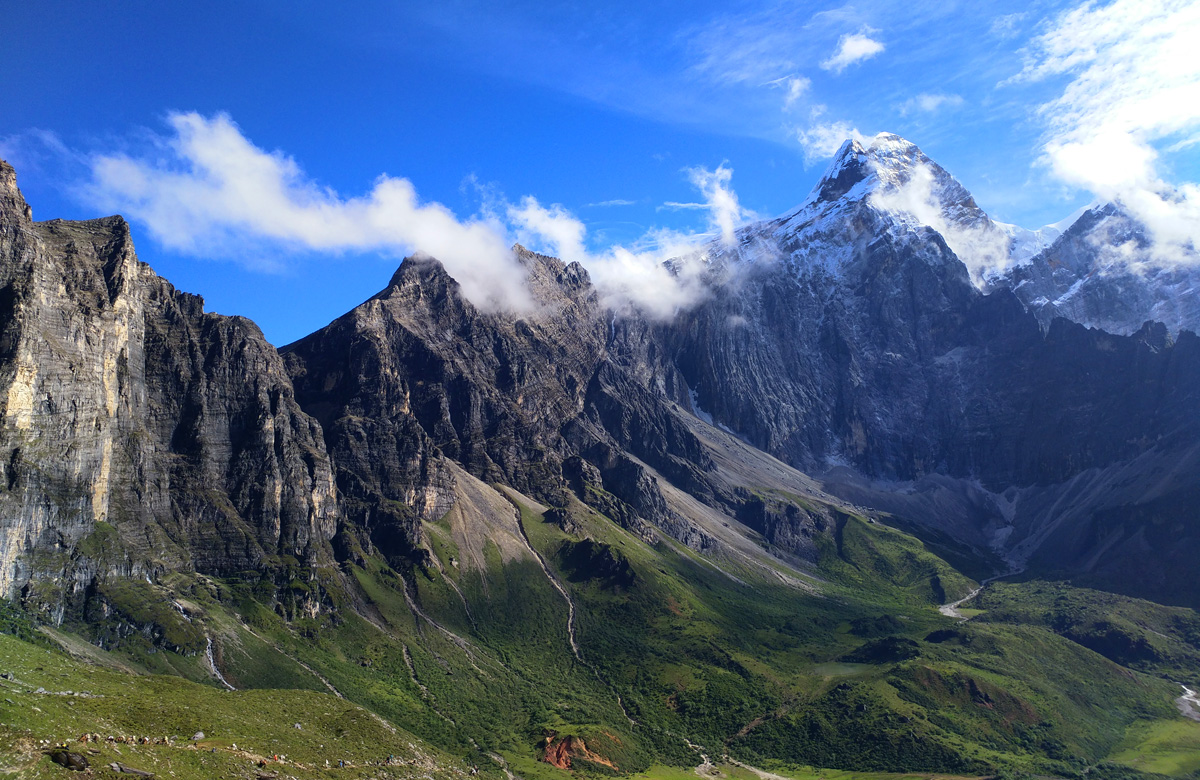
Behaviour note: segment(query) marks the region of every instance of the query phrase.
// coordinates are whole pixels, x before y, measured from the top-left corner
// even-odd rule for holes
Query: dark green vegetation
[[[501,778],[501,762],[528,779],[566,776],[546,756],[578,773],[607,776],[696,766],[701,751],[803,779],[813,766],[870,772],[932,771],[966,775],[1037,773],[1071,777],[1195,776],[1200,724],[1181,719],[1172,704],[1182,682],[1200,679],[1200,620],[1194,612],[1051,583],[994,583],[969,604],[984,612],[965,624],[939,615],[935,605],[967,594],[974,585],[911,535],[849,515],[818,540],[819,558],[809,577],[765,570],[734,558],[710,560],[665,537],[649,543],[574,499],[551,512],[511,492],[530,550],[517,538],[486,537],[474,557],[449,519],[425,525],[430,552],[425,565],[398,572],[373,554],[339,571],[313,571],[281,585],[275,572],[217,579],[175,574],[157,584],[122,580],[98,589],[86,603],[108,615],[39,631],[27,615],[5,605],[0,671],[13,673],[0,717],[5,765],[43,778],[64,772],[40,754],[38,740],[76,739],[80,733],[187,737],[204,730],[208,752],[192,750],[188,739],[155,746],[88,745],[104,763],[116,760],[178,777],[249,776],[257,756],[286,755],[292,776],[413,776],[435,767],[446,778],[471,769]],[[215,678],[204,651],[211,638],[217,668],[238,692],[228,692]],[[308,593],[324,593],[325,607],[308,612],[295,608]],[[575,657],[568,632],[569,607],[560,586],[574,605]],[[387,768],[367,765],[391,754],[398,760]]]
[[[1042,626],[1123,666],[1200,687],[1200,616],[1192,609],[1164,606],[1147,601],[1051,582],[1034,581],[1021,583],[998,583],[984,591],[974,600],[973,606],[986,610],[978,619],[993,624],[1025,624]]]

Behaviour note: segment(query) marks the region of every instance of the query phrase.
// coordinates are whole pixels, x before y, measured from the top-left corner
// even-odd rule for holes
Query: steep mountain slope
[[[1192,338],[1172,342],[1152,327],[1134,339],[1118,339],[1064,323],[1045,336],[1015,297],[1005,291],[983,296],[971,283],[966,268],[938,232],[912,215],[885,208],[891,180],[902,180],[908,163],[896,170],[894,150],[901,143],[890,136],[881,151],[847,146],[804,208],[777,220],[743,229],[738,248],[719,258],[736,282],[714,288],[712,298],[661,331],[704,411],[770,453],[807,469],[847,462],[876,477],[909,479],[932,473],[977,478],[992,489],[1061,479],[1141,452],[1139,438],[1195,440],[1197,420],[1188,410],[1195,393],[1186,380],[1195,361]],[[943,223],[976,224],[987,219],[946,174],[950,204]],[[757,246],[775,243],[778,260],[764,262]],[[920,154],[912,145],[902,161]]]
[[[4,404],[0,440],[4,463],[0,494],[0,590],[7,598],[16,595],[57,617],[98,595],[92,586],[113,578],[154,578],[169,571],[190,570],[213,574],[269,568],[286,558],[316,567],[333,561],[329,543],[339,519],[332,474],[319,426],[299,409],[279,356],[249,320],[204,314],[200,298],[178,292],[135,258],[127,224],[118,217],[79,223],[31,222],[11,167],[0,162],[0,397]]]
[[[649,539],[658,529],[696,549],[745,546],[742,536],[724,529],[746,499],[728,479],[719,479],[710,455],[691,429],[687,390],[673,365],[665,361],[649,326],[634,319],[619,320],[603,308],[586,272],[579,266],[517,248],[542,312],[530,317],[482,313],[469,303],[438,262],[415,259],[405,261],[384,291],[324,329],[282,350],[301,405],[324,425],[338,473],[339,489],[372,542],[387,555],[414,555],[422,540],[414,519],[436,520],[454,503],[445,459],[456,461],[481,480],[502,482],[558,506],[568,489]],[[378,518],[393,511],[405,516],[402,544],[389,541]]]
[[[1057,316],[1117,334],[1133,334],[1147,321],[1162,322],[1173,335],[1181,330],[1200,331],[1200,259],[1191,251],[1190,256],[1173,260],[1158,256],[1149,239],[1145,228],[1115,203],[1089,209],[1052,244],[1039,253],[1013,265],[1004,272],[986,277],[986,289],[1011,289],[1046,327]]]
[[[950,176],[904,140],[885,135],[868,147],[848,142],[803,206],[783,217],[741,229],[736,248],[711,252],[716,283],[708,300],[663,328],[660,336],[705,414],[793,466],[825,475],[825,488],[858,503],[879,508],[1008,558],[1010,567],[1021,568],[1043,559],[1065,574],[1103,569],[1108,586],[1175,603],[1200,604],[1200,592],[1182,575],[1167,569],[1154,586],[1140,573],[1147,558],[1171,556],[1175,544],[1189,550],[1200,533],[1191,510],[1195,462],[1190,455],[1200,437],[1196,382],[1200,365],[1200,340],[1187,332],[1174,341],[1160,324],[1123,338],[1057,319],[1046,331],[1007,288],[981,293],[943,234],[956,236],[960,252],[1001,232]],[[910,211],[912,181],[925,176],[920,202],[944,204],[936,215]],[[1174,540],[1147,541],[1145,524],[1176,528]],[[1119,471],[1121,490],[1098,476],[1091,491],[1080,493],[1081,480]],[[1099,517],[1142,517],[1117,528]],[[1163,480],[1158,463],[1177,463]]]

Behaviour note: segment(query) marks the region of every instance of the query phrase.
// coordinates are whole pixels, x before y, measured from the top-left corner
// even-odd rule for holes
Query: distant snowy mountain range
[[[778,218],[747,226],[739,232],[736,252],[717,248],[713,255],[730,255],[740,262],[762,262],[764,258],[779,258],[799,273],[843,277],[857,255],[868,208],[898,240],[926,241],[932,229],[966,267],[974,284],[985,292],[1011,289],[1046,329],[1057,316],[1118,334],[1133,334],[1148,320],[1163,322],[1172,334],[1182,329],[1200,330],[1200,255],[1171,262],[1156,253],[1146,228],[1115,203],[1090,205],[1053,224],[1034,230],[992,220],[958,181],[911,142],[886,132],[865,143],[847,139],[809,196],[801,204]]]

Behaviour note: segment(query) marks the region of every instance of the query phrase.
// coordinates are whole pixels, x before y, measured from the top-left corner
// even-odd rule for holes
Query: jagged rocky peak
[[[757,264],[764,259],[781,259],[793,274],[858,278],[863,273],[871,273],[875,263],[867,261],[880,254],[865,250],[884,235],[893,246],[907,245],[910,255],[933,267],[947,266],[947,272],[967,277],[972,264],[959,250],[974,251],[985,244],[992,255],[1006,256],[1009,240],[978,206],[971,195],[958,181],[911,142],[895,134],[882,133],[869,140],[850,139],[845,142],[804,202],[777,218],[741,228],[736,248],[732,252],[713,243],[709,253],[717,267],[727,260],[736,265]],[[988,241],[963,240],[968,233],[986,232]]]
[[[947,224],[974,230],[998,230],[964,187],[943,168],[926,155],[916,144],[892,133],[882,133],[866,141],[849,139],[842,145],[824,174],[806,199],[798,206],[766,225],[786,249],[810,246],[815,238],[824,250],[830,244],[853,242],[856,234],[895,227],[910,233],[920,233],[924,227],[944,228]]]
[[[972,196],[948,172],[930,158],[915,144],[897,135],[884,132],[863,143],[856,139],[849,139],[844,142],[808,198],[796,211],[814,203],[831,203],[840,199],[859,201],[879,192],[893,192],[913,183],[915,177],[928,176],[942,201],[977,209]]]
[[[201,299],[179,292],[137,259],[127,223],[121,217],[32,223],[9,166],[0,167],[0,417],[0,596],[17,595],[60,620],[66,610],[79,608],[94,583],[118,577],[152,578],[171,571],[227,572],[268,569],[283,556],[321,566],[333,559],[329,544],[339,518],[331,471],[319,426],[298,407],[280,357],[250,320],[204,313]],[[46,548],[60,551],[59,556],[40,555]]]
[[[1164,256],[1147,227],[1117,203],[1085,207],[1063,223],[1042,230],[1061,229],[1047,248],[1024,259],[1014,256],[1014,265],[986,278],[987,290],[1011,289],[1037,317],[1045,329],[1057,316],[1117,334],[1134,334],[1148,320],[1162,322],[1173,334],[1183,330],[1200,331],[1200,255]]]
[[[858,260],[862,246],[887,233],[896,242],[908,244],[934,264],[961,262],[976,286],[1047,248],[1078,215],[1036,231],[993,221],[958,180],[910,141],[891,133],[882,133],[870,139],[845,141],[805,201],[778,218],[741,229],[737,261],[752,262],[764,254],[788,259],[793,270],[803,273],[814,271],[840,277]]]
[[[23,218],[26,222],[32,220],[32,209],[25,200],[17,185],[16,171],[7,161],[0,159],[0,216]]]

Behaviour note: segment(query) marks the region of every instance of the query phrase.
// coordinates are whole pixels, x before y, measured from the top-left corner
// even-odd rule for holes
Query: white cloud
[[[947,210],[939,197],[935,174],[928,165],[920,164],[914,167],[911,177],[899,187],[879,191],[872,195],[871,204],[877,208],[908,215],[920,224],[931,227],[940,233],[948,246],[967,267],[973,279],[977,280],[989,271],[1001,270],[1009,264],[1011,239],[989,221],[973,224],[952,221],[946,218]]]
[[[695,168],[685,171],[704,201],[695,205],[708,213],[708,233],[651,230],[637,245],[590,252],[585,224],[560,205],[543,206],[530,195],[513,204],[484,187],[485,206],[480,215],[462,220],[439,203],[422,203],[409,180],[381,175],[367,195],[346,198],[308,178],[294,160],[279,152],[266,152],[248,140],[228,115],[178,114],[167,117],[173,134],[153,139],[153,148],[140,155],[102,154],[86,158],[92,176],[83,191],[94,206],[124,213],[143,226],[163,245],[184,253],[243,257],[248,247],[329,253],[375,251],[403,256],[419,252],[439,259],[473,303],[487,310],[533,311],[536,307],[526,284],[526,272],[509,248],[513,240],[587,267],[606,303],[616,308],[634,306],[651,317],[666,318],[703,297],[702,262],[663,263],[668,260],[697,256],[714,235],[727,244],[733,242],[735,227],[756,215],[742,207],[730,186],[732,170],[723,164],[714,170]]]
[[[729,186],[733,170],[722,164],[717,169],[693,168],[687,170],[688,178],[704,198],[704,202],[692,203],[668,202],[666,208],[707,210],[710,233],[686,233],[660,229],[649,232],[633,247],[616,246],[597,253],[586,250],[586,227],[580,220],[559,205],[544,208],[533,197],[527,197],[507,212],[522,242],[568,261],[576,260],[586,267],[606,304],[619,310],[631,306],[654,319],[666,319],[702,299],[707,289],[700,278],[703,272],[702,247],[716,235],[726,247],[735,243],[735,227],[757,215],[741,206],[735,193]]]
[[[723,164],[713,171],[697,167],[688,170],[689,180],[700,192],[704,197],[709,214],[709,227],[720,236],[723,244],[730,247],[734,242],[734,231],[737,226],[756,216],[750,211],[743,208],[739,203],[736,193],[728,186],[733,174],[732,169]]]
[[[523,243],[569,262],[575,261],[586,267],[606,305],[619,310],[632,307],[653,318],[668,319],[681,310],[698,302],[705,293],[694,263],[684,262],[671,269],[665,265],[666,261],[696,255],[700,244],[708,237],[663,230],[654,231],[644,236],[638,247],[630,248],[615,246],[594,255],[585,249],[586,226],[570,212],[558,205],[543,207],[533,197],[525,197],[519,207],[510,208],[509,214]]]
[[[922,93],[905,101],[897,108],[903,117],[917,112],[928,113],[933,113],[944,107],[957,107],[963,104],[963,98],[957,94],[933,93]]]
[[[91,180],[84,193],[96,206],[124,213],[145,226],[160,244],[185,253],[235,255],[250,245],[279,245],[290,249],[329,252],[384,251],[402,256],[416,251],[437,257],[460,284],[469,299],[484,308],[527,309],[531,304],[522,269],[507,246],[502,227],[487,219],[461,220],[439,203],[421,203],[411,181],[381,175],[366,196],[344,198],[306,177],[294,160],[279,152],[267,152],[248,141],[230,117],[222,113],[209,118],[193,113],[178,113],[167,118],[175,134],[158,140],[157,153],[139,158],[123,154],[97,155],[91,159]]]
[[[799,102],[801,98],[809,92],[811,87],[811,80],[805,77],[789,75],[766,82],[763,86],[775,89],[781,89],[785,91],[782,110],[789,111]]]
[[[1200,128],[1200,58],[1195,50],[1200,37],[1200,4],[1192,0],[1118,0],[1102,7],[1091,1],[1060,15],[1030,46],[1023,71],[1011,81],[1037,81],[1058,77],[1068,78],[1061,95],[1039,108],[1049,130],[1042,150],[1053,174],[1067,184],[1087,190],[1101,200],[1119,202],[1147,226],[1154,243],[1153,252],[1162,263],[1195,262],[1200,244],[1200,188],[1191,183],[1173,187],[1161,177],[1160,153],[1184,143]]]
[[[884,44],[870,37],[875,31],[868,28],[858,33],[844,35],[840,38],[837,51],[830,57],[820,63],[820,68],[840,74],[846,67],[869,59],[879,54],[885,50]]]
[[[815,121],[809,127],[797,130],[796,137],[803,149],[806,165],[828,160],[841,146],[847,139],[864,140],[865,136],[855,127],[844,121],[826,122],[824,123]],[[814,120],[818,118],[824,107],[818,107]]]
[[[519,206],[510,206],[508,210],[509,219],[516,229],[520,243],[538,245],[549,253],[567,262],[578,262],[587,265],[588,253],[584,245],[585,225],[559,204],[555,204],[548,208],[541,206],[533,196],[525,196]]]
[[[784,102],[784,109],[789,109],[810,89],[811,85],[810,79],[803,77],[790,77],[785,80],[787,90]]]
[[[585,207],[615,207],[635,205],[637,201],[625,199],[612,199],[603,201],[585,204]]]

